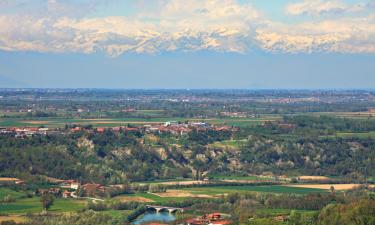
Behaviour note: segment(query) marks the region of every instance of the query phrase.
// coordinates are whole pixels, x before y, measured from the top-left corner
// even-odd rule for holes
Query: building
[[[232,221],[226,220],[224,220],[222,214],[220,213],[214,213],[210,214],[206,214],[200,217],[189,219],[184,222],[188,225],[227,225],[232,224]]]
[[[65,198],[72,198],[72,192],[65,190],[62,192],[62,197]]]
[[[228,225],[232,224],[232,221],[226,220],[220,220],[222,221],[217,221],[211,222],[207,225]]]
[[[95,130],[99,133],[103,133],[107,130],[104,128],[98,128]]]
[[[81,127],[74,127],[76,128],[72,128],[71,131],[71,132],[76,133],[74,132],[78,132],[82,130]]]
[[[81,187],[83,190],[86,196],[93,196],[103,194],[105,191],[105,187],[103,185],[99,184],[91,183],[87,183],[89,184],[82,185]]]

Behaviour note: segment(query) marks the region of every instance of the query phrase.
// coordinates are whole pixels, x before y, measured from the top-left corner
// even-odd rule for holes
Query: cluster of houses
[[[163,125],[156,125],[152,126],[150,125],[146,125],[145,124],[144,129],[146,133],[170,133],[178,135],[182,135],[183,134],[188,133],[194,130],[201,131],[206,131],[211,130],[224,132],[222,131],[236,131],[239,129],[238,128],[230,126],[214,126],[208,123],[202,122],[191,122],[185,123],[171,122],[167,122]]]
[[[70,129],[70,132],[75,133],[83,131],[86,132],[91,132],[104,133],[109,130],[116,133],[123,132],[131,132],[154,133],[170,133],[176,135],[182,135],[190,132],[194,130],[201,131],[205,131],[212,130],[221,132],[228,131],[234,132],[238,130],[238,128],[230,126],[215,126],[208,123],[202,122],[187,122],[185,123],[175,122],[167,122],[163,124],[147,125],[135,127],[126,126],[112,127],[111,128],[99,127],[94,129],[90,128],[86,128],[81,126],[77,126]],[[20,138],[31,137],[37,135],[44,135],[56,133],[63,133],[63,131],[59,129],[44,128],[32,127],[0,127],[0,135],[13,135]]]
[[[203,122],[194,122],[182,123],[171,121],[173,122],[167,122],[163,124],[149,125],[134,127],[124,126],[107,128],[103,127],[93,129],[98,133],[103,133],[109,130],[116,133],[121,132],[132,132],[153,133],[169,133],[177,135],[182,135],[190,132],[194,130],[201,131],[213,130],[218,131],[237,131],[239,128],[228,126],[214,126],[210,124]],[[75,127],[71,129],[72,133],[86,130],[82,127]]]
[[[195,218],[189,219],[185,221],[187,225],[227,225],[232,224],[232,221],[225,219],[221,213],[214,213],[210,214],[206,214],[202,216]]]
[[[106,187],[100,184],[93,183],[89,183],[81,185],[80,183],[74,180],[60,180],[56,183],[58,183],[58,187],[53,187],[45,189],[38,189],[37,194],[41,195],[46,194],[51,194],[58,197],[67,198],[79,198],[79,197],[77,192],[79,188],[81,190],[83,195],[86,196],[91,196],[104,195],[104,194],[108,189],[108,187]]]
[[[11,127],[7,128],[0,128],[0,135],[4,135],[9,134],[13,135],[16,137],[28,137],[36,135],[46,135],[50,130],[49,128],[45,128],[29,127]]]

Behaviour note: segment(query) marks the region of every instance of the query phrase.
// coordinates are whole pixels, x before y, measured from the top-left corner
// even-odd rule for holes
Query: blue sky
[[[47,87],[148,88],[292,88],[296,89],[365,88],[375,88],[375,0],[279,0],[275,1],[253,0],[121,0],[0,0],[0,76],[0,87]]]

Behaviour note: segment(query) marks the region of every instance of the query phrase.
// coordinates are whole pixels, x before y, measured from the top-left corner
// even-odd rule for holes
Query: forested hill
[[[202,178],[201,174],[213,175],[254,174],[271,173],[277,175],[314,175],[337,176],[355,179],[365,179],[375,176],[375,138],[372,133],[374,122],[359,120],[338,119],[323,117],[285,117],[283,124],[273,123],[245,128],[235,131],[202,131],[194,130],[186,134],[180,135],[168,133],[158,133],[152,134],[141,132],[114,132],[110,130],[100,133],[94,129],[75,133],[70,132],[21,138],[4,135],[0,136],[0,175],[28,179],[33,179],[39,175],[62,179],[78,179],[83,181],[115,184],[127,181],[135,181],[184,177],[197,178]]]

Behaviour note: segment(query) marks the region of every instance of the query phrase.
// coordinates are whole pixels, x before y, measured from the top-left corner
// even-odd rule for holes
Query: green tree
[[[41,201],[43,209],[47,210],[46,211],[50,209],[50,208],[53,204],[54,203],[54,199],[53,195],[49,194],[43,194],[41,197],[40,201]]]

